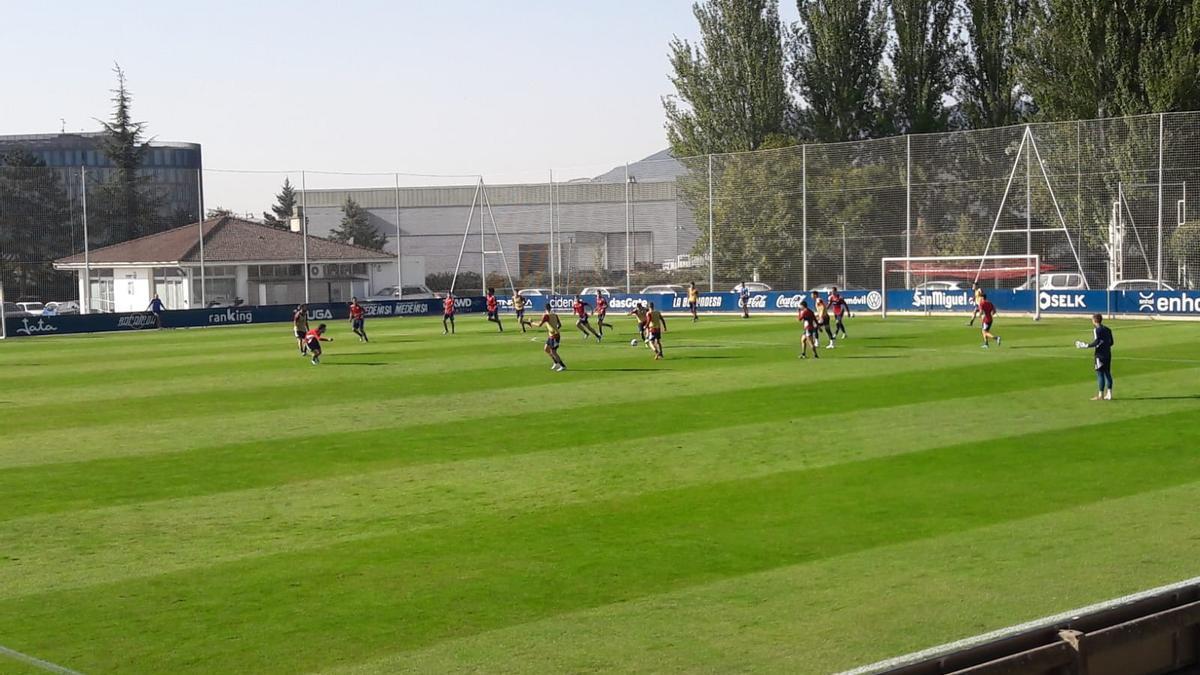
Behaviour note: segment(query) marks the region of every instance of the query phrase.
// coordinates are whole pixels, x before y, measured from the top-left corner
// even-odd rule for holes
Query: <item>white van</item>
[[[1039,275],[1037,287],[1041,290],[1083,290],[1087,288],[1083,275],[1078,273],[1047,273]],[[1034,290],[1035,286],[1033,279],[1017,287],[1017,290]]]

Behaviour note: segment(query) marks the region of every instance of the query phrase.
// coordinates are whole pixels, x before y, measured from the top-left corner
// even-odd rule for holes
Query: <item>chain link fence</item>
[[[7,312],[21,312],[54,301],[59,312],[142,311],[154,293],[170,308],[347,301],[351,297],[406,297],[530,288],[570,294],[589,286],[637,292],[648,286],[696,284],[704,290],[727,291],[742,282],[758,282],[782,291],[831,286],[879,289],[883,257],[1037,255],[1046,270],[1071,275],[1064,284],[1100,289],[1119,284],[1200,288],[1200,112],[1018,126],[686,158],[660,154],[625,165],[583,165],[493,183],[484,176],[302,171],[142,170],[132,179],[107,166],[47,167],[8,152],[0,166],[0,276]],[[203,196],[252,193],[264,209],[250,213],[211,212]],[[287,189],[294,204],[280,213],[266,210]]]

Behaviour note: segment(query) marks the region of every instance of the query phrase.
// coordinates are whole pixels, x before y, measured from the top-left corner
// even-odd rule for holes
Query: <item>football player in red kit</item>
[[[309,352],[312,356],[311,361],[313,365],[319,365],[322,353],[321,342],[330,341],[334,340],[323,336],[326,329],[326,324],[320,324],[317,328],[309,331],[305,334],[306,345]]]
[[[977,306],[977,310],[981,318],[982,335],[984,340],[982,348],[989,348],[988,340],[991,338],[995,340],[997,346],[1001,345],[1001,338],[990,331],[992,327],[996,310],[995,306],[987,298],[986,294],[980,294],[981,301]]]
[[[451,293],[448,293],[443,301],[443,335],[450,333],[454,333],[454,321],[455,311],[454,298]]]
[[[599,334],[602,338],[605,327],[612,329],[614,326],[605,322],[608,306],[607,298],[602,293],[598,291],[595,296],[596,308],[594,314],[598,322],[597,326]]]
[[[842,337],[843,339],[847,337],[843,322],[843,318],[851,316],[848,305],[843,297],[840,293],[837,287],[833,287],[829,297],[829,305],[833,312],[835,323],[834,335]]]
[[[365,310],[353,296],[349,308],[350,319],[352,324],[352,331],[358,336],[360,341],[365,342],[369,342],[365,330]]]
[[[817,318],[815,314],[809,307],[807,301],[801,301],[798,315],[798,319],[802,324],[803,333],[802,340],[802,353],[800,358],[807,358],[807,349],[810,344],[812,346],[814,358],[819,358],[818,343],[818,331]]]
[[[594,336],[599,343],[601,335],[592,328],[589,322],[589,316],[588,312],[590,305],[584,301],[580,296],[576,296],[572,306],[573,312],[576,317],[576,326],[583,334],[585,341],[589,336]]]
[[[486,298],[487,321],[496,323],[499,328],[499,332],[503,332],[503,328],[499,313],[499,308],[497,298],[496,299],[494,288],[488,288]]]

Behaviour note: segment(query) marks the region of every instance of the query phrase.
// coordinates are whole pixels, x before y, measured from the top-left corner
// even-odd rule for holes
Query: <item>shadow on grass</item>
[[[1118,400],[1135,401],[1156,401],[1179,400],[1200,400],[1200,394],[1193,394],[1191,395],[1165,396],[1131,397],[1125,398],[1118,398]]]
[[[384,366],[393,365],[395,364],[384,362],[325,362],[320,365],[339,366]]]
[[[876,356],[860,355],[851,355],[853,356],[837,357],[830,357],[833,358],[860,359],[896,359],[905,358],[898,355],[880,355]]]
[[[663,368],[640,368],[632,367],[630,368],[569,368],[569,370],[574,370],[586,372],[646,372],[663,370]]]

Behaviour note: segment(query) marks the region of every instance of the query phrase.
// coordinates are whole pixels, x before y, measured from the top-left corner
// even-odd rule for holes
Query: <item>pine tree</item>
[[[6,290],[12,297],[29,296],[46,298],[69,297],[73,284],[71,275],[53,271],[51,264],[53,260],[82,250],[83,243],[71,226],[70,202],[59,171],[47,167],[41,159],[24,149],[17,149],[0,155],[0,227],[0,276]]]
[[[113,178],[100,187],[96,209],[96,226],[100,231],[97,243],[110,243],[148,234],[154,230],[161,201],[146,178],[138,174],[149,150],[149,141],[143,139],[146,123],[132,120],[132,96],[127,87],[125,74],[119,65],[114,65],[119,85],[112,92],[113,112],[109,121],[98,120],[103,128],[102,150],[115,167]]]
[[[887,91],[889,102],[897,133],[922,133],[944,131],[948,128],[949,111],[943,100],[953,89],[955,68],[954,60],[960,50],[960,42],[950,33],[956,10],[956,0],[890,0],[895,40],[890,53],[891,77]]]
[[[804,105],[800,114],[803,134],[821,142],[836,142],[884,136],[892,130],[883,113],[883,81],[881,65],[887,40],[886,12],[881,0],[798,0],[799,19],[791,40],[793,84]]]
[[[777,0],[709,0],[693,5],[693,13],[699,24],[701,36],[699,46],[677,38],[670,43],[671,81],[677,93],[663,98],[667,119],[667,133],[673,153],[678,157],[712,153],[756,150],[771,142],[772,137],[788,133],[793,110],[788,93],[784,63],[784,52]]]
[[[289,179],[285,177],[280,193],[276,194],[276,202],[271,208],[271,212],[263,212],[263,218],[266,225],[280,229],[289,229],[291,219],[298,201],[295,190]]]
[[[332,240],[377,250],[383,250],[387,240],[385,236],[381,234],[370,223],[369,213],[349,196],[342,207],[343,217],[339,226],[332,231],[329,238]]]

